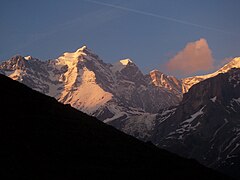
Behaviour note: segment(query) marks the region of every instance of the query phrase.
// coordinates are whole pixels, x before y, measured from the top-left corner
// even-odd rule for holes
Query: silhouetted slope
[[[2,172],[3,179],[86,179],[93,178],[110,179],[126,178],[153,179],[154,177],[161,178],[210,179],[225,179],[227,178],[215,172],[200,165],[194,161],[184,159],[163,150],[160,150],[151,144],[141,142],[136,139],[121,132],[101,122],[96,119],[76,110],[68,105],[64,105],[57,102],[54,98],[48,97],[2,75],[0,75],[0,94],[1,104],[0,113],[1,117],[0,122],[0,141],[1,145],[0,152],[1,156]]]

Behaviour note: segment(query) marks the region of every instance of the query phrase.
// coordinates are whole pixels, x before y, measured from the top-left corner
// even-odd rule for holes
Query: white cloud
[[[193,42],[188,43],[185,47],[184,49],[179,52],[171,59],[167,62],[167,67],[168,71],[175,75],[186,76],[202,71],[208,71],[213,69],[214,67],[214,59],[213,59],[211,50],[208,45],[206,39],[201,38],[200,40]]]

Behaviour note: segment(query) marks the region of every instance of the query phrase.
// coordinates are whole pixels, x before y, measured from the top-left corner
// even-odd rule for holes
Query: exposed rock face
[[[183,93],[188,91],[191,86],[207,78],[215,76],[221,72],[225,72],[233,67],[240,67],[240,58],[236,58],[215,73],[209,75],[192,77],[180,80],[172,76],[168,76],[155,69],[145,76],[134,63],[129,59],[124,59],[114,64],[109,64],[105,63],[95,54],[85,46],[84,46],[73,52],[67,52],[60,56],[59,58],[47,61],[41,61],[30,56],[24,57],[20,56],[16,56],[5,62],[0,65],[0,73],[8,76],[25,84],[30,87],[47,95],[54,97],[59,101],[63,103],[68,104],[78,109],[96,117],[102,121],[112,125],[125,132],[143,140],[149,140],[155,127],[156,121],[156,117],[161,117],[161,113],[157,114],[159,110],[163,111],[172,106],[177,106],[182,99]]]
[[[124,59],[114,64],[109,64],[105,63],[95,54],[85,46],[74,52],[67,52],[58,58],[47,61],[41,61],[30,56],[26,57],[16,56],[5,62],[0,65],[0,73],[25,84],[33,89],[55,98],[62,103],[67,104],[96,117],[102,121],[142,140],[154,142],[158,146],[187,157],[196,159],[203,164],[223,171],[232,174],[239,166],[240,131],[239,118],[239,106],[240,102],[239,87],[240,82],[239,77],[239,69],[229,70],[233,67],[240,68],[240,58],[235,58],[219,70],[214,73],[206,75],[187,78],[180,80],[174,77],[166,75],[157,70],[151,71],[149,75],[144,75],[134,63],[129,59]]]
[[[149,131],[153,128],[155,120],[156,114],[160,109],[175,105],[179,103],[182,97],[180,91],[177,86],[181,86],[180,81],[173,77],[169,77],[161,73],[164,78],[160,79],[151,75],[144,75],[134,63],[129,59],[125,59],[113,64],[106,64],[95,54],[85,46],[74,52],[67,52],[60,56],[59,58],[47,61],[41,61],[30,56],[26,57],[16,56],[5,62],[0,65],[1,73],[6,75],[25,84],[30,87],[47,95],[54,97],[59,101],[65,104],[70,104],[74,107],[82,111],[94,116],[103,121],[114,126],[123,131],[130,134],[135,135],[139,138],[143,138],[148,137]],[[142,119],[141,121],[137,119]]]
[[[169,90],[175,94],[179,97],[182,98],[182,81],[173,76],[169,76],[164,74],[161,72],[157,70],[152,70],[149,75],[153,84],[156,86],[165,88]]]
[[[238,170],[240,166],[240,69],[233,69],[224,74],[220,74],[215,77],[205,80],[195,85],[183,96],[183,100],[178,107],[172,110],[173,113],[166,119],[162,121],[162,116],[158,117],[158,121],[153,139],[154,143],[158,145],[158,146],[179,154],[185,157],[197,159],[201,163],[209,167],[217,169],[239,178],[240,174]]]

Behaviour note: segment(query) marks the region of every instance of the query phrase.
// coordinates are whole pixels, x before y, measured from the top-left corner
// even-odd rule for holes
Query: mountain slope
[[[165,82],[168,77],[164,75],[163,87],[155,83],[151,76],[144,75],[134,63],[129,59],[121,60],[113,65],[104,63],[100,58],[85,46],[73,52],[67,52],[56,59],[47,61],[43,61],[30,57],[16,56],[5,62],[0,65],[0,70],[6,75],[25,84],[33,89],[50,96],[55,97],[58,101],[72,106],[109,124],[113,125],[119,129],[129,134],[137,135],[138,138],[145,139],[148,137],[148,131],[152,129],[154,125],[155,115],[160,109],[178,104],[182,98],[177,87],[179,82],[173,78]],[[148,116],[151,122],[143,121],[136,121],[133,126],[132,120],[142,119]],[[174,87],[174,92],[170,87]],[[166,85],[171,82],[171,85]]]
[[[184,94],[183,99],[179,106],[173,109],[171,114],[165,119],[160,116],[153,140],[158,146],[189,158],[193,158],[205,165],[216,169],[233,176],[233,177],[240,178],[239,170],[240,166],[240,86],[240,69],[235,68],[228,71],[227,73],[221,74],[203,81],[191,87],[188,93]]]
[[[221,68],[215,72],[210,74],[199,76],[190,77],[183,79],[182,78],[183,88],[183,93],[187,92],[190,88],[191,87],[195,84],[196,84],[206,79],[216,76],[221,73],[224,73],[228,71],[233,68],[240,68],[240,57],[235,57],[237,58],[234,58],[228,63]]]
[[[227,179],[227,178],[215,172],[200,165],[194,161],[181,158],[175,155],[159,149],[148,143],[144,143],[113,128],[101,122],[96,119],[74,109],[69,106],[57,102],[54,98],[48,97],[0,74],[1,116],[0,124],[1,162],[1,178],[6,179],[66,179],[113,178],[118,179],[126,177],[131,178],[151,179],[159,177],[195,179]]]
[[[194,84],[198,83],[207,78],[213,77],[222,72],[225,72],[233,67],[240,67],[240,58],[235,58],[229,63],[215,73],[203,76],[197,76],[180,80],[172,76],[168,76],[157,70],[152,71],[145,76],[131,59],[124,59],[114,64],[109,64],[105,63],[94,53],[85,46],[84,46],[73,52],[69,52],[63,53],[59,58],[46,61],[41,61],[30,56],[26,57],[16,56],[7,61],[0,64],[0,73],[25,84],[33,89],[55,98],[61,103],[68,104],[88,114],[96,117],[100,120],[142,140],[146,141],[150,140],[158,123],[167,119],[173,112],[170,108],[179,104],[182,99],[183,94]]]

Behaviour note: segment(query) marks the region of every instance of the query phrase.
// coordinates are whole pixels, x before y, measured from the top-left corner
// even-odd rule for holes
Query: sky
[[[56,58],[67,51],[72,52],[84,45],[99,55],[101,59],[108,63],[113,63],[126,58],[130,58],[145,74],[154,69],[158,69],[165,73],[179,77],[183,77],[211,72],[218,68],[232,57],[240,56],[240,23],[239,19],[240,15],[240,0],[50,0],[1,0],[0,13],[0,61],[4,61],[17,54],[25,56],[29,55],[44,60]]]

